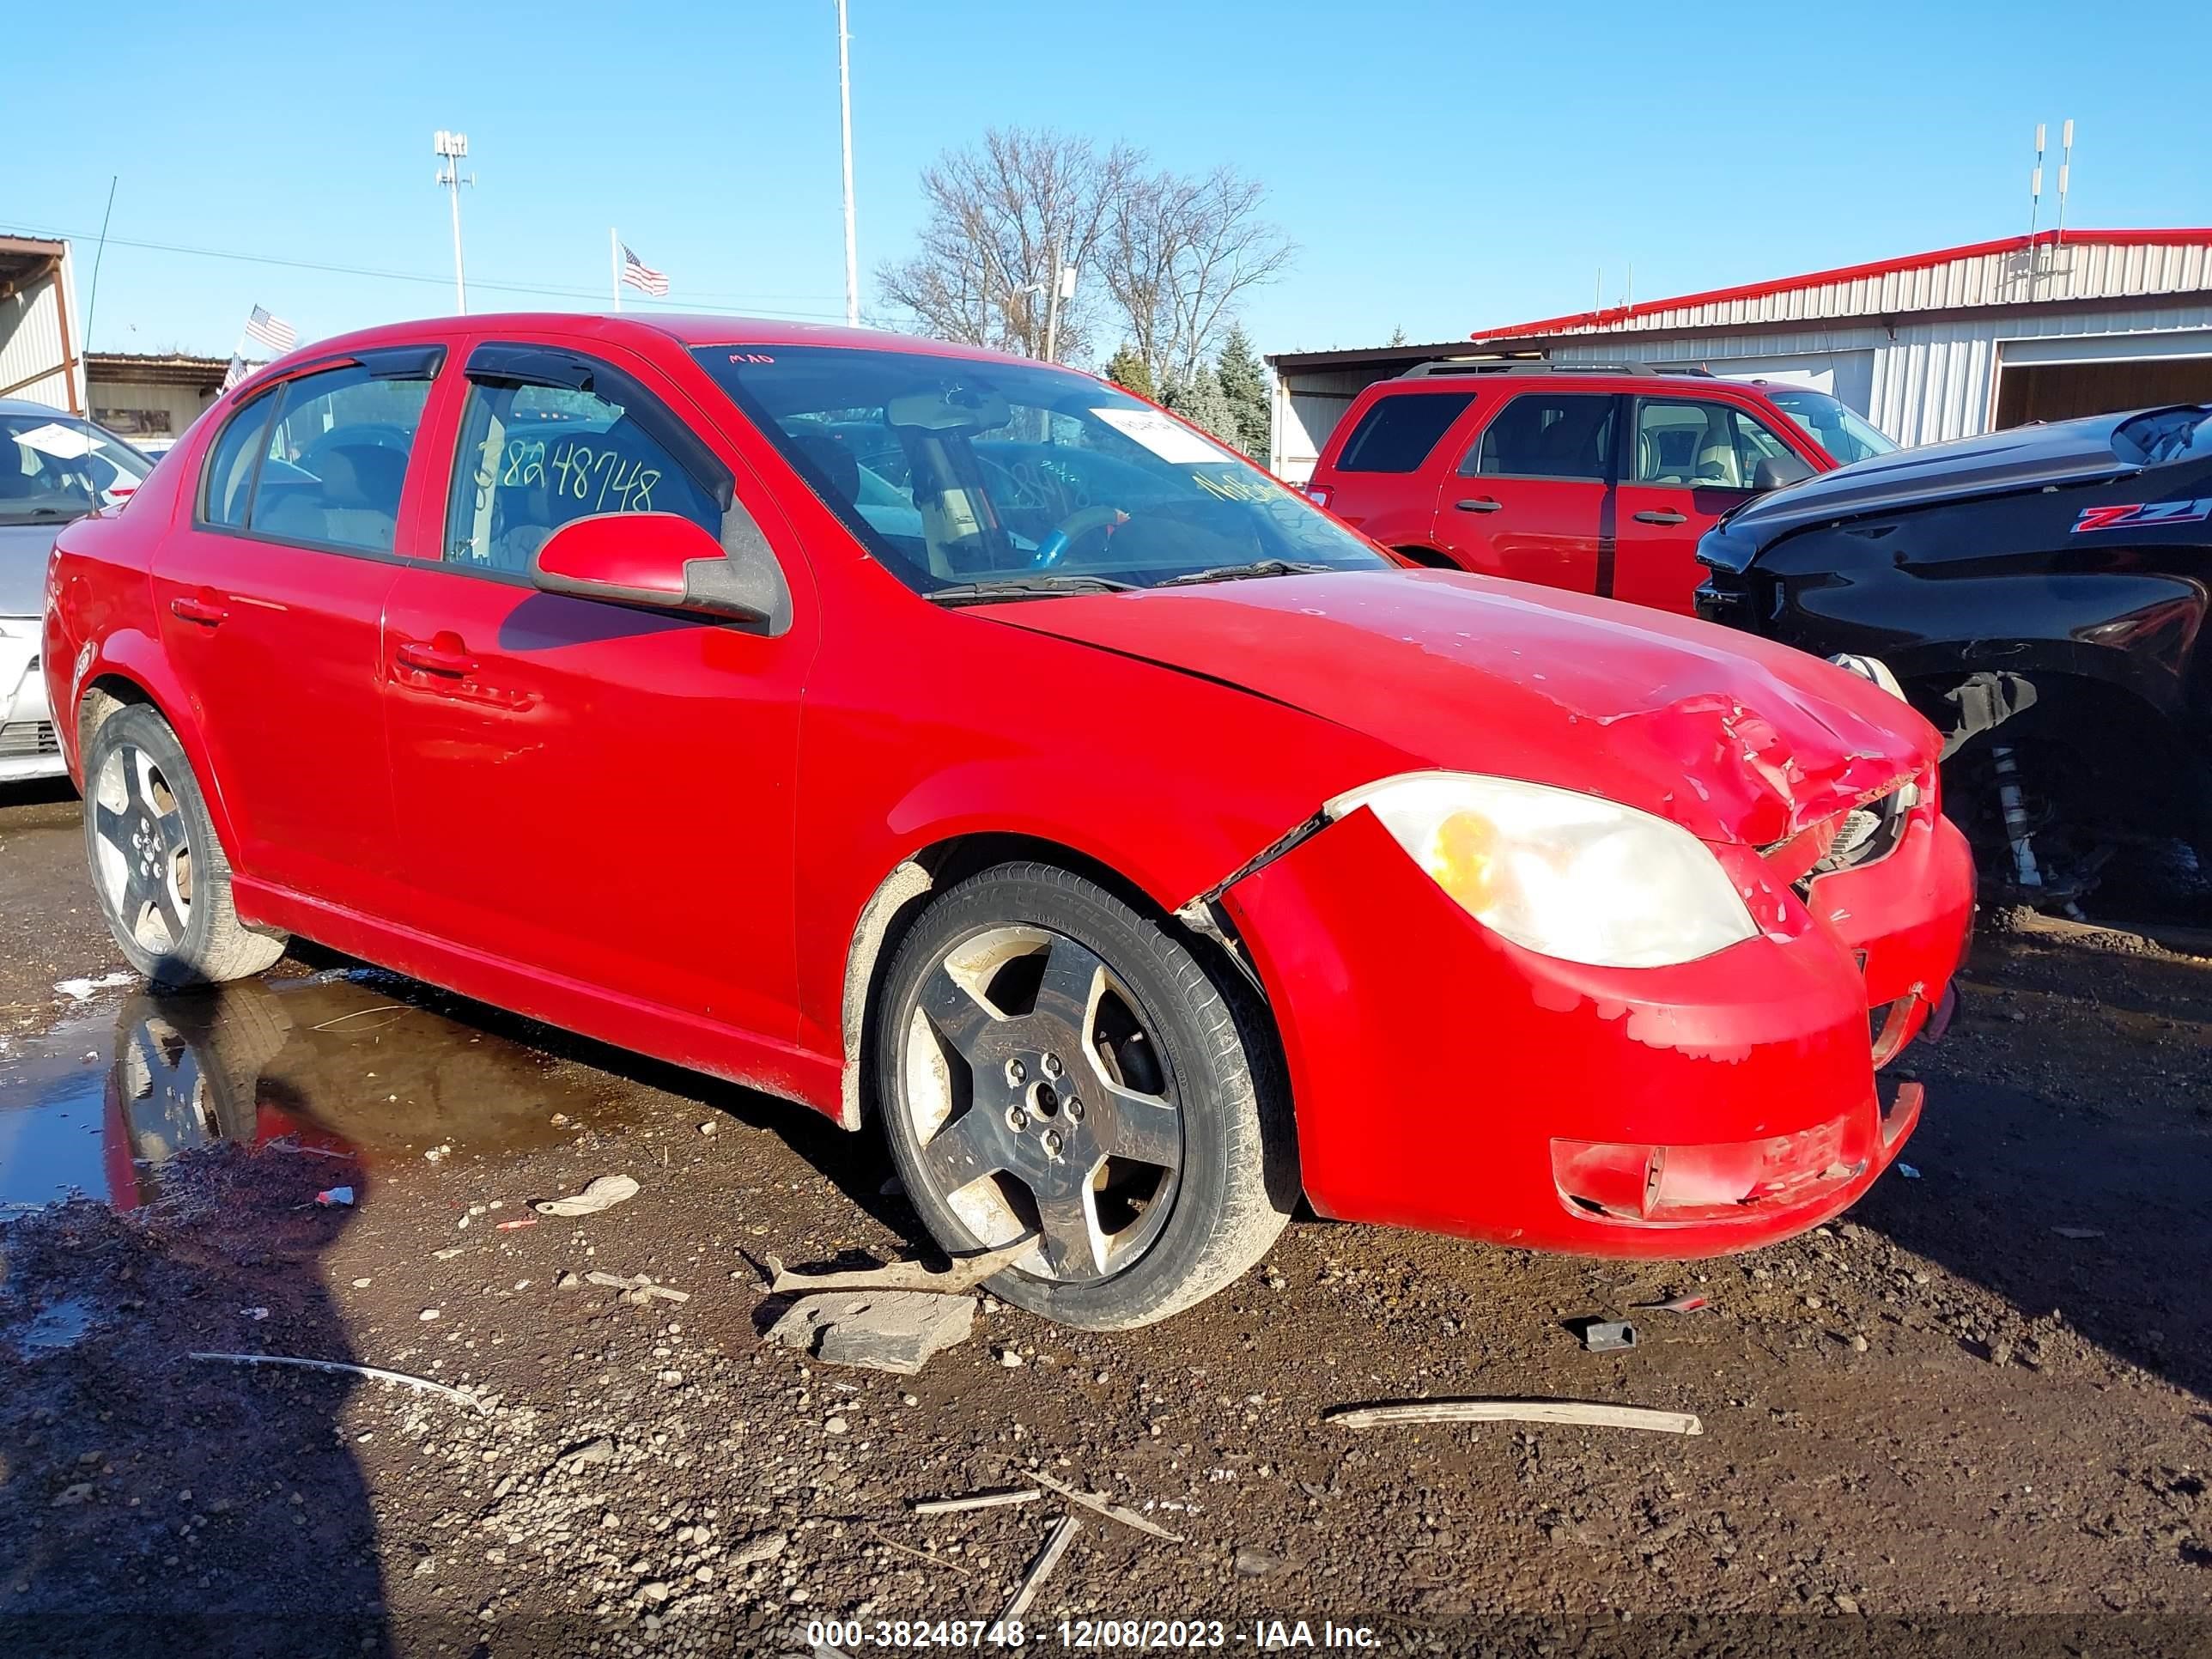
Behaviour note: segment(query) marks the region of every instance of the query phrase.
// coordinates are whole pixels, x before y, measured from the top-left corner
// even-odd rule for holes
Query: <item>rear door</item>
[[[1614,441],[1620,400],[1611,393],[1558,390],[1547,386],[1510,386],[1485,394],[1492,410],[1440,487],[1435,513],[1437,543],[1455,562],[1472,571],[1587,593],[1601,592],[1601,555],[1610,544]]]
[[[289,377],[240,407],[212,444],[189,518],[159,545],[152,562],[152,591],[163,644],[203,727],[215,775],[203,781],[222,798],[239,845],[228,849],[240,872],[349,909],[385,912],[393,877],[392,817],[376,675],[383,600],[407,554],[408,502],[439,481],[410,462],[442,346],[373,349]]]
[[[1619,528],[1612,595],[1623,600],[1685,614],[1694,614],[1694,592],[1705,573],[1694,557],[1698,539],[1721,516],[1750,497],[1760,462],[1780,458],[1810,471],[1823,464],[1809,460],[1766,421],[1741,404],[1711,398],[1638,396],[1627,429],[1618,502]]]
[[[699,412],[648,363],[617,348],[502,338],[470,347],[444,525],[443,557],[403,571],[389,594],[382,664],[398,821],[416,846],[411,905],[454,945],[584,989],[622,1013],[602,1030],[717,1071],[732,1069],[718,1031],[732,1028],[788,1042],[797,1030],[792,832],[799,696],[816,631],[803,562],[756,481],[738,477],[699,432]],[[723,538],[738,514],[783,556],[796,615],[782,633],[544,592],[532,586],[529,558],[554,531],[576,518],[628,512],[679,513]],[[627,1019],[644,1009],[676,1018],[647,1042]]]

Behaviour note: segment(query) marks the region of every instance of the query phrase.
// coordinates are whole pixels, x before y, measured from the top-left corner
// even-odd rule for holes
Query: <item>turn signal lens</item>
[[[1436,884],[1476,921],[1517,945],[1550,957],[1596,966],[1649,967],[1692,962],[1756,935],[1757,929],[1740,895],[1711,852],[1681,826],[1615,802],[1548,786],[1473,775],[1433,772],[1405,775],[1354,790],[1328,803],[1323,811],[1334,820],[1364,805]]]

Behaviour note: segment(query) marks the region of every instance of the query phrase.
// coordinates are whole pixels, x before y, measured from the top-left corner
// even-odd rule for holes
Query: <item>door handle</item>
[[[1636,513],[1632,516],[1636,521],[1657,526],[1675,526],[1686,522],[1686,515],[1678,511],[1664,510],[1653,510]]]
[[[1486,514],[1500,510],[1504,503],[1487,498],[1472,498],[1457,501],[1455,504],[1455,509],[1464,512]]]
[[[210,590],[204,590],[196,594],[179,596],[172,599],[169,607],[173,615],[180,620],[212,629],[225,621],[229,611]]]
[[[409,641],[400,644],[395,650],[395,660],[403,667],[422,672],[457,678],[472,672],[478,665],[456,635],[441,634],[432,642]]]

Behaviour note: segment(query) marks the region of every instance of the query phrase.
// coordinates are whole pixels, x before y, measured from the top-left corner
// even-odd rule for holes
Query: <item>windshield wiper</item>
[[[1195,585],[1244,579],[1292,575],[1303,574],[1327,574],[1335,567],[1322,564],[1271,558],[1239,564],[1221,566],[1179,574],[1157,585],[1162,586]]]
[[[1082,593],[1133,591],[1135,584],[1100,575],[1070,574],[1030,574],[960,583],[929,590],[923,596],[933,602],[952,605]]]

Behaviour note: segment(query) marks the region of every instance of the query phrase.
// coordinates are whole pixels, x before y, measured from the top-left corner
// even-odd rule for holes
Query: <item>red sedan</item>
[[[1198,431],[1090,376],[981,351],[872,334],[714,319],[519,315],[385,327],[273,363],[216,404],[126,503],[66,530],[51,568],[43,655],[102,904],[129,957],[157,982],[218,981],[265,968],[295,933],[510,1009],[809,1104],[854,1129],[879,1121],[920,1216],[951,1251],[1033,1242],[995,1288],[1054,1319],[1101,1328],[1156,1320],[1217,1290],[1261,1258],[1302,1193],[1322,1213],[1561,1251],[1681,1257],[1763,1244],[1848,1206],[1897,1154],[1919,1099],[1875,1074],[1942,1002],[1969,922],[1969,860],[1936,805],[1935,733],[1895,696],[1826,663],[1692,621],[1458,573],[1407,568]]]

